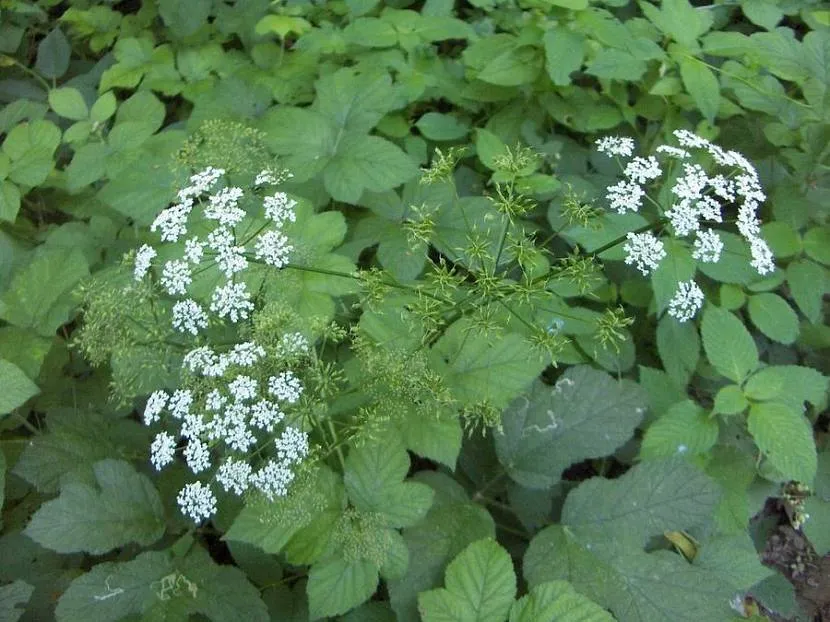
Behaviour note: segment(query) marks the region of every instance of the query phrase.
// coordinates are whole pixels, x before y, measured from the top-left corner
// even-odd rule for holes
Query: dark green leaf
[[[701,328],[703,343],[709,361],[718,372],[737,383],[742,382],[758,365],[758,352],[752,337],[738,318],[728,311],[710,305],[704,313]]]
[[[47,78],[52,79],[59,78],[65,74],[69,67],[71,56],[71,46],[59,27],[55,27],[38,45],[38,50],[35,65],[35,69],[42,75]]]

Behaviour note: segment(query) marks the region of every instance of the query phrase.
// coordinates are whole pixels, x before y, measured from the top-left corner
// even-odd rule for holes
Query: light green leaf
[[[40,392],[40,390],[19,367],[4,359],[0,359],[0,384],[3,388],[2,396],[0,396],[0,417],[23,405],[27,400]]]
[[[400,428],[402,437],[408,449],[419,455],[436,461],[454,470],[461,447],[463,434],[459,419],[455,414],[444,411],[439,411],[433,416],[423,416],[420,412],[410,413],[401,423]]]
[[[718,262],[714,263],[700,263],[697,269],[707,276],[723,283],[746,285],[758,279],[758,274],[750,264],[751,258],[748,244],[739,236],[727,231],[718,231],[724,245],[724,249]]]
[[[679,387],[686,387],[694,374],[700,358],[700,340],[696,326],[691,322],[681,323],[671,316],[665,315],[659,321],[656,333],[658,353],[666,371]]]
[[[367,600],[375,592],[379,578],[377,567],[371,562],[363,560],[348,561],[337,558],[315,564],[310,570],[307,591],[309,602],[309,620],[315,620],[323,617],[343,614]]]
[[[415,125],[424,137],[430,140],[437,141],[449,141],[461,139],[469,132],[469,124],[461,121],[453,115],[432,112],[428,112],[419,118]]]
[[[75,152],[72,161],[66,169],[67,183],[69,191],[76,191],[106,176],[106,163],[111,154],[111,148],[104,143],[90,143],[82,146]]]
[[[822,316],[822,303],[825,287],[818,285],[826,281],[826,269],[810,261],[804,260],[797,260],[790,263],[787,267],[787,282],[792,296],[798,307],[811,323],[820,323]]]
[[[516,590],[516,579],[511,559],[507,552],[493,540],[480,540],[470,545],[449,564],[446,571],[446,587],[421,593],[418,598],[419,610],[425,622],[436,622],[453,620],[475,622],[503,622],[513,602]],[[450,617],[446,615],[447,608],[454,612]]]
[[[117,101],[112,91],[108,91],[99,96],[90,110],[89,116],[91,121],[95,123],[102,123],[107,120],[115,114],[117,106]]]
[[[502,414],[502,431],[495,433],[495,446],[498,457],[512,479],[527,487],[536,488],[549,488],[557,483],[563,470],[573,463],[610,454],[629,439],[645,413],[646,397],[636,384],[626,381],[617,381],[607,374],[587,366],[570,367],[552,388],[537,380],[527,394],[516,399]]]
[[[394,46],[398,41],[398,36],[396,31],[392,25],[380,19],[372,17],[359,18],[350,23],[343,31],[343,35],[349,43],[366,47],[381,48]]]
[[[804,510],[809,516],[802,528],[805,535],[819,556],[825,556],[830,550],[830,502],[816,497],[809,497],[804,504]]]
[[[738,385],[728,385],[720,389],[715,397],[713,408],[715,413],[728,415],[742,413],[748,406],[748,401]]]
[[[720,96],[720,86],[718,80],[713,71],[700,60],[686,56],[680,58],[679,65],[680,75],[687,90],[703,116],[710,123],[714,123],[719,108]]]
[[[750,319],[766,336],[775,341],[788,345],[795,342],[799,331],[797,315],[782,297],[772,293],[761,293],[749,297],[748,310]]]
[[[687,0],[663,0],[659,9],[647,2],[641,2],[640,7],[647,18],[651,21],[664,33],[678,42],[690,47],[694,46],[698,37],[704,34],[711,28],[713,21],[711,12],[698,10]]]
[[[0,219],[9,222],[14,222],[19,211],[21,195],[19,190],[16,185],[9,181],[3,180],[0,184]]]
[[[739,319],[730,312],[710,305],[704,313],[701,328],[703,344],[709,361],[718,372],[737,383],[742,382],[758,365],[758,352],[752,337]]]
[[[344,482],[351,504],[360,511],[377,513],[383,515],[388,527],[403,527],[415,524],[426,514],[432,501],[433,493],[428,486],[415,482],[403,482],[410,465],[409,457],[399,436],[395,434],[367,443],[350,451],[346,463]]]
[[[693,456],[705,453],[717,442],[719,428],[716,420],[709,418],[707,413],[690,399],[670,407],[668,412],[651,424],[647,430],[640,449],[640,459],[647,460],[658,457],[681,456]]]
[[[88,552],[94,554],[101,554],[133,542],[146,546],[156,541],[163,535],[165,527],[164,512],[160,497],[152,483],[146,476],[138,473],[126,462],[117,460],[103,460],[93,466],[97,487],[81,483],[68,483],[63,486],[59,497],[42,505],[35,514],[24,532],[41,545],[61,553]]]
[[[71,297],[72,291],[80,280],[88,274],[87,262],[81,250],[58,247],[41,247],[36,252],[31,262],[17,273],[2,299],[3,305],[0,309],[0,316],[7,321],[19,327],[32,328],[44,336],[52,336],[57,328],[68,321],[78,302]]]
[[[507,154],[507,148],[503,141],[493,133],[483,128],[478,128],[476,131],[476,138],[475,143],[477,155],[483,164],[492,170],[496,169],[496,157]]]
[[[89,109],[81,93],[77,89],[70,87],[54,89],[49,91],[48,100],[51,107],[56,113],[62,117],[76,121],[86,119],[89,115]]]
[[[564,525],[600,527],[608,537],[618,537],[642,544],[651,536],[659,535],[668,530],[682,530],[701,524],[709,518],[720,496],[720,488],[709,478],[681,457],[640,463],[615,481],[597,477],[584,481],[567,496],[562,512],[562,521]]]
[[[11,160],[9,172],[9,179],[17,184],[34,187],[44,183],[54,166],[54,154],[60,142],[62,132],[52,123],[45,120],[35,120],[30,122],[21,123],[14,127],[6,136],[1,149]]]
[[[9,622],[16,622],[25,613],[25,608],[19,608],[18,605],[25,605],[31,597],[34,587],[22,580],[17,580],[1,587],[0,588],[0,619]]]
[[[463,320],[455,323],[435,345],[434,350],[449,360],[445,376],[446,383],[460,401],[471,403],[487,401],[496,408],[505,407],[509,402],[526,389],[544,368],[545,364],[526,340],[513,332],[494,340],[466,332],[466,324]]]
[[[614,622],[614,618],[605,609],[578,592],[567,581],[548,581],[535,586],[528,594],[517,601],[511,608],[509,622],[538,622],[542,620],[553,622]]]
[[[814,260],[826,265],[830,265],[830,228],[826,227],[816,227],[812,228],[805,233],[803,239],[804,249],[807,255]]]
[[[172,36],[176,38],[183,38],[193,34],[206,23],[210,15],[213,3],[209,0],[159,0],[158,5],[159,13]]]
[[[625,51],[619,49],[601,48],[585,69],[586,73],[590,74],[602,79],[606,79],[626,81],[635,81],[640,79],[647,69],[647,64],[642,60]]]
[[[315,84],[317,96],[313,109],[324,117],[340,131],[364,134],[371,130],[386,113],[395,108],[396,94],[391,85],[391,79],[387,72],[369,72],[360,74],[351,68],[343,68],[319,79]]]
[[[785,404],[770,402],[752,404],[748,420],[748,429],[762,453],[764,453],[771,464],[787,478],[811,485],[816,474],[817,466],[817,458],[815,442],[810,424],[806,417]]]

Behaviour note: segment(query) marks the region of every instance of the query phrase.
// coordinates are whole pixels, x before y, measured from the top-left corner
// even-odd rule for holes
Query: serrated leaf
[[[453,413],[440,411],[433,416],[424,416],[419,412],[411,413],[400,423],[401,435],[408,449],[419,455],[436,461],[454,470],[461,447],[463,434],[459,418]]]
[[[701,548],[694,560],[696,566],[706,569],[715,574],[726,584],[730,585],[736,592],[743,592],[768,577],[774,574],[774,570],[763,565],[752,541],[746,532],[734,535],[724,536],[718,536],[707,541]]]
[[[61,553],[88,552],[94,554],[103,554],[115,548],[134,542],[145,546],[153,543],[163,535],[165,527],[163,506],[158,493],[149,478],[136,472],[128,463],[118,460],[102,460],[93,466],[97,486],[71,482],[64,485],[58,498],[43,504],[34,515],[25,531],[28,536],[43,546]]]
[[[648,538],[668,530],[683,530],[705,522],[711,515],[720,495],[719,487],[708,477],[683,459],[671,458],[640,463],[615,481],[596,477],[582,483],[568,495],[562,510],[562,521],[564,525],[597,527],[612,538],[615,533],[620,539],[629,539],[644,544]]]
[[[799,333],[798,320],[796,314],[783,298],[773,293],[761,293],[749,297],[748,310],[750,319],[766,336],[775,341],[788,345],[794,343]]]
[[[704,347],[709,361],[718,372],[737,383],[742,382],[758,365],[758,352],[752,337],[738,318],[728,311],[710,305],[704,313],[701,328],[701,333]]]
[[[344,482],[351,504],[360,511],[377,513],[383,515],[388,527],[402,527],[414,524],[424,516],[429,509],[433,495],[432,491],[428,486],[415,482],[402,482],[411,464],[403,444],[397,434],[367,443],[350,451],[346,463]]]
[[[647,428],[640,450],[640,459],[647,460],[658,457],[681,456],[694,456],[707,452],[717,441],[719,428],[716,420],[709,418],[707,413],[690,399],[670,407],[668,412],[659,418]]]
[[[764,402],[751,405],[747,423],[749,431],[761,451],[778,471],[787,478],[811,485],[817,470],[817,458],[815,441],[809,421],[804,416],[787,405],[774,402]]]
[[[605,609],[578,592],[567,581],[548,581],[536,586],[514,604],[510,612],[509,622],[537,622],[543,620],[554,622],[614,622],[614,618]]]
[[[4,359],[0,359],[0,384],[3,388],[3,392],[0,396],[0,418],[22,405],[29,399],[40,392],[40,390],[19,367]]]
[[[425,622],[460,620],[472,622],[503,622],[512,604],[516,590],[516,579],[511,559],[507,552],[493,540],[481,540],[468,546],[448,566],[446,572],[446,587],[421,593],[418,598],[419,610]],[[445,615],[448,609],[453,612],[451,616]]]
[[[343,614],[367,600],[375,592],[379,577],[377,567],[371,562],[363,560],[348,561],[343,559],[336,558],[325,562],[319,562],[310,569],[307,590],[309,605],[309,620],[315,620],[323,617]]]
[[[664,0],[659,9],[647,2],[641,2],[640,6],[647,18],[655,24],[661,31],[675,40],[687,46],[694,46],[697,38],[707,32],[712,25],[713,19],[711,13],[699,11],[687,0]]]
[[[528,393],[514,401],[502,414],[502,431],[495,433],[496,452],[511,478],[523,485],[533,488],[549,488],[558,482],[562,471],[570,465],[588,458],[597,458],[610,454],[629,439],[645,413],[646,397],[637,385],[626,381],[618,382],[607,374],[587,366],[570,367],[553,388],[536,380]]]
[[[830,230],[826,227],[814,227],[807,231],[803,237],[804,250],[809,257],[817,261],[826,265],[830,265]]]
[[[720,96],[720,88],[718,80],[713,71],[700,60],[684,56],[679,62],[680,75],[687,90],[703,116],[710,123],[714,123],[719,108]]]
[[[728,415],[742,413],[748,406],[748,402],[741,389],[736,385],[728,385],[720,389],[715,397],[713,408],[713,412],[720,414],[726,414]]]
[[[792,296],[797,306],[810,322],[815,323],[820,322],[822,315],[822,301],[825,288],[817,285],[824,282],[826,277],[826,270],[820,266],[812,262],[804,260],[797,260],[787,265],[787,281]]]
[[[669,376],[681,387],[686,387],[694,374],[700,358],[700,340],[697,329],[694,323],[688,322],[681,323],[671,316],[665,315],[659,321],[656,333],[658,353],[665,369]]]

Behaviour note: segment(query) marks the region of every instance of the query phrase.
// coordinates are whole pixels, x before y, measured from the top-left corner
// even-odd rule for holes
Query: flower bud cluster
[[[305,389],[299,376],[286,363],[301,361],[312,353],[308,340],[300,333],[285,334],[277,347],[269,350],[252,340],[216,346],[204,345],[208,328],[227,322],[238,324],[252,319],[256,304],[242,276],[252,260],[280,269],[287,264],[293,248],[283,230],[286,223],[295,221],[295,202],[280,191],[258,203],[245,200],[245,192],[239,187],[221,185],[225,171],[210,167],[190,177],[190,185],[177,193],[178,203],[162,211],[150,227],[170,246],[162,251],[146,244],[135,254],[134,279],[139,282],[151,276],[174,301],[171,311],[173,329],[199,341],[183,357],[180,386],[172,390],[158,390],[151,394],[142,413],[145,425],[163,425],[150,446],[150,462],[158,471],[182,457],[192,474],[201,477],[181,488],[177,500],[181,511],[197,524],[217,513],[217,488],[238,496],[255,489],[270,499],[286,495],[297,468],[310,451],[307,433],[286,423],[291,408],[298,403]],[[221,277],[212,292],[193,286],[197,275],[212,268]],[[256,176],[254,186],[275,185],[290,175],[263,171]],[[200,234],[185,239],[192,221]],[[167,259],[159,265],[153,265],[161,255]],[[178,258],[169,254],[177,249],[182,253]],[[253,215],[251,205],[263,212]]]
[[[758,208],[765,199],[757,172],[752,164],[740,153],[726,150],[687,130],[677,130],[673,133],[680,146],[660,145],[654,150],[658,156],[680,166],[680,173],[672,176],[671,206],[660,213],[670,225],[675,237],[682,238],[694,235],[692,257],[701,263],[718,263],[725,245],[717,230],[710,227],[711,223],[720,224],[724,222],[723,211],[724,206],[737,204],[737,230],[749,245],[752,267],[762,276],[775,270],[772,252],[760,235],[760,221],[757,215]],[[657,156],[634,157],[634,141],[624,137],[606,137],[596,141],[597,150],[611,157],[632,158],[623,168],[624,179],[606,188],[606,198],[611,208],[620,214],[639,211],[648,195],[646,186],[664,175]],[[631,232],[624,247],[627,264],[633,264],[645,277],[653,272],[667,255],[663,241],[651,232]],[[694,317],[703,304],[703,292],[693,280],[677,284],[678,288],[668,307],[668,313],[682,322]],[[727,174],[709,172],[701,165],[691,161],[694,154],[701,154],[716,166],[728,170]]]

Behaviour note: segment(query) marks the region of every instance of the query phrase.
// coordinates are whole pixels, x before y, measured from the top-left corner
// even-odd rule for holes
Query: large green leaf
[[[758,352],[752,337],[739,319],[729,311],[713,306],[709,306],[704,313],[701,328],[703,343],[709,361],[718,372],[737,383],[742,382],[758,365]]]
[[[2,151],[10,160],[8,176],[10,180],[20,185],[33,187],[41,184],[46,180],[54,165],[54,154],[60,142],[61,133],[57,126],[47,120],[33,120],[35,121],[21,123],[8,132],[2,145]]]
[[[22,405],[30,398],[39,393],[39,389],[18,366],[4,359],[0,359],[0,383],[3,387],[3,393],[0,399],[0,417],[8,413]]]
[[[71,482],[64,485],[58,498],[43,504],[34,515],[24,533],[41,545],[61,553],[87,552],[101,554],[132,542],[149,546],[163,535],[165,527],[163,506],[159,495],[149,478],[136,472],[127,462],[116,460],[102,460],[93,466],[97,486]]]
[[[749,431],[761,451],[775,468],[786,478],[812,485],[817,469],[817,453],[811,425],[804,415],[785,404],[773,402],[763,402],[751,405],[747,423]]]
[[[664,0],[659,9],[650,3],[642,2],[640,6],[647,18],[653,22],[662,32],[676,41],[688,46],[692,46],[696,43],[696,39],[708,31],[714,21],[710,12],[700,11],[687,0]]]
[[[585,57],[585,36],[560,26],[546,30],[543,40],[546,57],[546,67],[548,74],[555,85],[560,86],[566,86],[571,83],[570,74],[580,69]]]
[[[646,405],[645,393],[635,384],[628,381],[616,381],[610,375],[587,366],[570,367],[553,388],[537,380],[527,394],[515,400],[502,414],[502,431],[495,433],[496,452],[511,478],[525,486],[533,488],[549,488],[558,482],[562,471],[573,463],[610,454],[629,439],[645,413]]]
[[[396,94],[391,85],[391,79],[386,71],[360,74],[351,68],[343,68],[319,79],[315,84],[317,95],[313,109],[329,120],[339,131],[348,131],[364,134],[370,131],[387,112],[396,107]]]
[[[795,342],[799,331],[797,315],[786,301],[778,295],[767,292],[750,296],[748,306],[749,316],[752,321],[766,336],[775,341],[788,345]]]
[[[7,622],[16,622],[26,610],[22,608],[18,608],[18,605],[25,605],[31,597],[34,587],[22,580],[15,580],[14,582],[0,587],[0,618]]]
[[[510,555],[497,543],[490,539],[473,542],[448,565],[446,572],[446,587],[423,592],[418,597],[419,610],[425,622],[440,622],[454,620],[469,622],[503,622],[512,604],[516,590],[516,579]]]
[[[688,322],[681,323],[671,316],[665,315],[659,321],[656,334],[658,351],[660,358],[667,373],[678,386],[683,387],[687,386],[695,372],[700,358],[700,340],[697,329],[694,323]]]
[[[673,406],[663,415],[650,425],[647,430],[640,449],[640,459],[649,459],[679,455],[688,455],[693,456],[705,453],[717,442],[719,429],[717,421],[709,417],[707,412],[690,400],[686,400]]]
[[[434,491],[424,484],[403,481],[410,467],[409,457],[400,437],[396,434],[386,436],[366,443],[350,451],[346,461],[344,481],[347,493],[351,504],[360,511],[382,514],[387,525],[391,527],[404,527],[417,523],[429,510]]]
[[[719,109],[720,95],[720,88],[718,80],[713,71],[701,60],[684,55],[679,61],[680,74],[685,87],[705,119],[710,123],[714,122]]]
[[[339,615],[346,612],[367,600],[375,592],[378,581],[378,570],[374,564],[365,560],[350,561],[337,558],[316,564],[310,570],[307,591],[309,599],[309,620],[315,620],[323,617]]]
[[[541,620],[546,620],[552,622],[613,622],[614,618],[603,608],[575,590],[567,581],[548,581],[535,586],[528,594],[517,601],[511,609],[509,622],[537,622]]]
[[[568,495],[562,510],[562,523],[569,526],[580,527],[588,526],[602,530],[605,535],[644,544],[649,537],[659,535],[668,530],[680,530],[705,523],[711,515],[720,495],[719,487],[707,476],[680,457],[641,463],[614,481],[596,477],[582,483]]]
[[[787,282],[792,296],[798,307],[811,323],[817,323],[821,320],[823,293],[826,288],[817,285],[826,280],[826,271],[822,266],[807,260],[797,260],[787,265]]]

